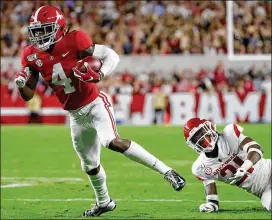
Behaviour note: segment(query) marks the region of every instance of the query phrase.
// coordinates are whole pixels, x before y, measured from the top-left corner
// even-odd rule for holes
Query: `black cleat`
[[[112,200],[110,200],[110,202],[106,205],[108,206],[103,207],[99,207],[96,203],[93,208],[84,212],[82,215],[82,217],[92,217],[99,216],[104,213],[106,212],[113,211],[116,207],[116,202]]]
[[[164,178],[169,182],[176,191],[179,191],[184,188],[185,184],[186,184],[185,179],[178,174],[175,170],[170,170],[164,174]]]

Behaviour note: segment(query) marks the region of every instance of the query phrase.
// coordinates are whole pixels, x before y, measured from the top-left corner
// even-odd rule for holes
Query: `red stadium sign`
[[[171,125],[183,125],[188,118],[195,117],[207,118],[218,124],[232,123],[237,122],[252,122],[250,123],[262,122],[271,123],[271,94],[267,94],[259,92],[252,92],[242,97],[234,93],[204,93],[200,94],[196,93],[174,93],[169,96],[169,104],[165,114],[170,116],[169,120]],[[118,95],[114,97],[114,104],[115,114],[117,122],[138,125],[149,125],[153,123],[154,113],[152,98],[152,94],[142,95],[138,94],[132,95]],[[28,122],[30,111],[25,107],[25,103],[20,97],[16,102],[12,102],[9,96],[2,93],[1,106],[1,124],[24,124]],[[42,96],[42,107],[40,113],[42,123],[60,123],[62,124],[67,122],[67,114],[60,106],[60,105],[55,97],[48,97]]]

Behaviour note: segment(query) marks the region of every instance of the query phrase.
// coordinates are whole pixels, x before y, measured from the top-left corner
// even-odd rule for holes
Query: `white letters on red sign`
[[[176,125],[184,125],[189,118],[195,117],[194,106],[195,108],[195,97],[193,93],[175,93],[170,95],[171,115],[171,124]]]
[[[257,122],[259,119],[259,105],[261,94],[262,93],[255,92],[253,93],[249,93],[243,102],[243,104],[238,98],[237,94],[233,93],[226,93],[223,95],[225,104],[226,114],[225,123],[233,123],[237,121],[236,118],[239,117],[240,121],[244,121],[248,115],[250,123],[251,122]]]
[[[203,93],[200,97],[198,109],[198,117],[202,119],[204,118],[220,124],[223,122],[222,118],[220,105],[217,93]]]

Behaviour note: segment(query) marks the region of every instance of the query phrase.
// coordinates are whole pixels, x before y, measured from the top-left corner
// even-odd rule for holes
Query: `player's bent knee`
[[[100,164],[99,166],[86,172],[88,175],[97,175],[99,173],[100,169]]]
[[[130,140],[122,139],[118,137],[114,139],[110,142],[109,146],[109,150],[110,149],[117,152],[124,153],[130,146],[131,142]]]
[[[109,148],[110,143],[112,142],[113,138],[109,139],[103,140],[100,140],[101,144],[107,148]]]
[[[90,172],[95,174],[89,174],[92,175],[96,175],[95,173],[98,168],[98,173],[99,171],[100,167],[99,169],[100,164],[95,162],[81,160],[81,167],[82,171],[86,172],[88,174]]]

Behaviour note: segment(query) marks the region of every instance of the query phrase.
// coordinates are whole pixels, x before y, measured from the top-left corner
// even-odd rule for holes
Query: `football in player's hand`
[[[84,63],[88,63],[88,64],[91,68],[93,71],[98,72],[100,69],[102,65],[102,62],[98,59],[94,57],[90,56],[86,57],[83,60],[79,61],[76,67],[80,72],[85,73],[87,72],[87,69],[85,65],[84,64]]]

